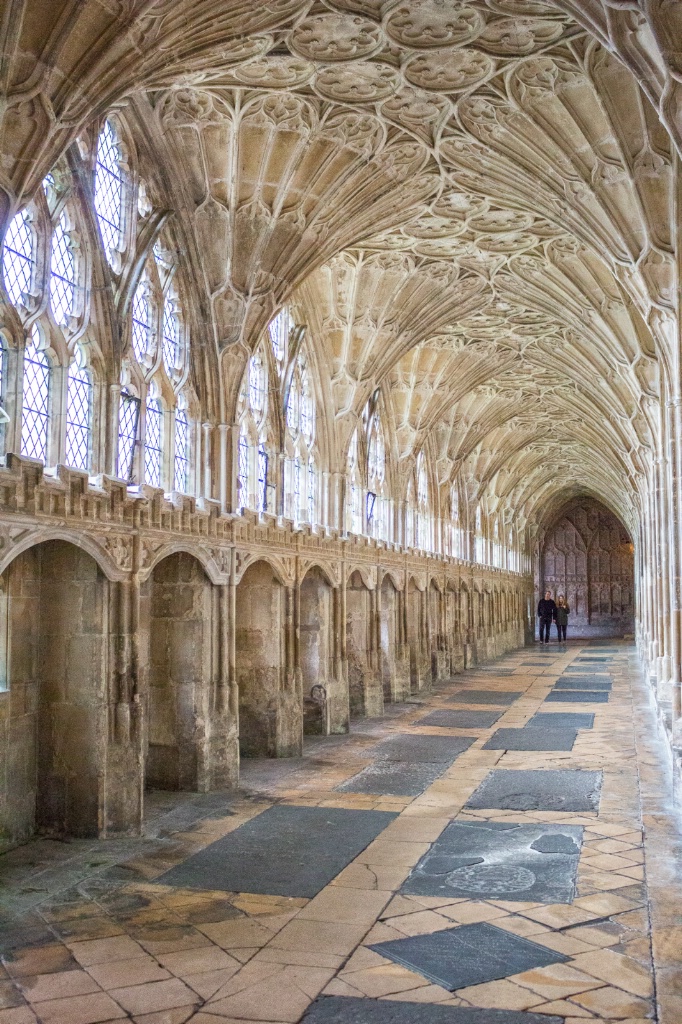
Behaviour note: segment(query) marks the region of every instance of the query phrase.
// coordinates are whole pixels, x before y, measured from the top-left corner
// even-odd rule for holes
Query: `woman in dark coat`
[[[558,636],[558,642],[566,641],[566,631],[570,609],[563,595],[559,595],[557,601],[555,616]]]

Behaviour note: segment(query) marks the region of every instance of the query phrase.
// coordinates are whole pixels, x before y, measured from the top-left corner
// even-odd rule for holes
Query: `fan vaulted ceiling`
[[[230,420],[244,363],[274,312],[286,301],[307,328],[322,385],[331,468],[341,468],[354,422],[380,387],[396,465],[406,472],[416,451],[427,445],[442,486],[458,476],[471,500],[481,494],[529,522],[549,500],[586,490],[602,497],[633,529],[656,436],[665,380],[675,381],[677,334],[673,221],[673,168],[680,137],[682,76],[675,52],[682,5],[651,0],[644,14],[629,0],[277,0],[255,4],[249,0],[15,0],[4,5],[3,158],[0,180],[12,205],[31,192],[64,149],[114,104],[123,110],[136,140],[151,202],[172,209],[196,285],[194,375],[208,418]]]

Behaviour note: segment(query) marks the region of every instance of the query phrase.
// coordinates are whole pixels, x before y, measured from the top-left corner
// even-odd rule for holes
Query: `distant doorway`
[[[569,637],[616,636],[634,632],[635,599],[634,592],[634,546],[627,531],[616,515],[595,499],[585,496],[567,503],[540,537],[539,560],[536,575],[536,602],[547,589],[555,598],[564,593],[570,608]]]

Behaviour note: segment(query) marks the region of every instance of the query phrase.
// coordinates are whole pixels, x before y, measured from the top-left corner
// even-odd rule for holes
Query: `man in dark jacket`
[[[551,623],[556,619],[556,605],[549,590],[545,592],[545,597],[539,601],[537,612],[540,623],[539,631],[540,633],[540,642],[549,643]]]

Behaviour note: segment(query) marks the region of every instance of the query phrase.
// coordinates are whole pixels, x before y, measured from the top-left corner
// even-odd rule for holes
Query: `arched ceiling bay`
[[[307,328],[319,368],[328,374],[333,463],[340,469],[355,420],[378,387],[391,420],[391,444],[399,475],[407,476],[417,450],[427,448],[441,487],[458,478],[469,495],[528,520],[560,485],[589,488],[632,520],[657,424],[661,387],[678,341],[673,195],[676,153],[682,134],[678,12],[663,0],[648,0],[643,10],[629,0],[275,0],[156,0],[58,0],[37,18],[34,0],[6,4],[3,24],[6,103],[1,183],[12,203],[36,184],[65,145],[114,102],[122,109],[146,164],[151,201],[174,208],[201,301],[203,341],[212,353],[202,390],[219,416],[230,417],[243,364],[275,310],[288,301]]]

